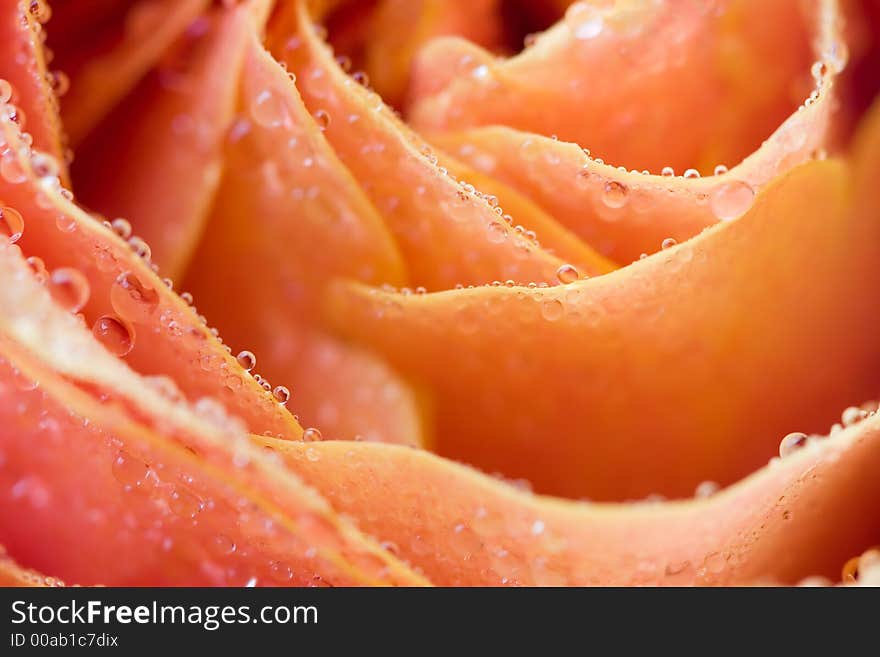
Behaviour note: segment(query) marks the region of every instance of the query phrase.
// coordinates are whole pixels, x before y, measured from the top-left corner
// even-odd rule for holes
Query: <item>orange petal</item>
[[[803,165],[768,186],[745,216],[716,226],[698,237],[611,274],[548,289],[485,287],[410,298],[357,286],[341,287],[330,308],[340,330],[385,355],[393,366],[430,388],[436,407],[436,440],[438,452],[508,476],[528,478],[542,492],[602,499],[638,498],[649,494],[684,495],[706,478],[728,484],[767,460],[784,434],[794,430],[813,431],[829,426],[839,408],[877,394],[880,348],[870,328],[879,321],[877,306],[864,302],[872,293],[880,247],[880,214],[866,217],[850,210],[849,168],[831,161]]]
[[[704,3],[616,4],[603,8],[575,3],[562,21],[539,37],[534,45],[507,61],[485,63],[464,52],[472,64],[461,65],[442,91],[417,100],[410,115],[415,127],[433,131],[500,124],[581,144],[614,164],[659,172],[666,165],[681,171],[692,166],[707,174],[719,163],[736,163],[752,152],[811,91],[811,66],[816,59],[825,59],[836,72],[843,66],[836,20],[836,4],[815,0],[805,13],[799,0],[768,3],[756,0],[726,0],[709,8]],[[435,61],[449,71],[448,61],[459,51],[458,42],[448,41],[451,55],[418,58],[413,77],[450,77],[434,68]],[[818,52],[811,51],[813,36],[819,36]]]
[[[0,276],[15,283],[0,289],[0,445],[5,460],[0,476],[0,537],[19,562],[82,583],[175,585],[244,584],[424,584],[421,578],[332,510],[320,496],[250,443],[240,424],[228,416],[217,402],[204,399],[191,406],[170,392],[168,384],[138,376],[100,346],[76,318],[61,310],[39,284],[15,246],[0,249]]]
[[[477,160],[471,160],[470,166],[442,152],[437,152],[439,163],[451,173],[458,180],[472,185],[482,193],[489,196],[490,204],[496,203],[505,210],[505,219],[509,218],[511,223],[517,222],[523,232],[531,231],[540,237],[540,244],[543,249],[574,266],[581,272],[591,275],[606,273],[616,268],[615,264],[590,247],[573,232],[562,225],[553,217],[516,189],[479,169],[482,163]]]
[[[4,0],[0,5],[0,63],[0,77],[10,83],[15,91],[12,101],[18,110],[17,122],[27,128],[33,139],[34,146],[62,163],[64,154],[58,111],[58,101],[53,84],[62,92],[68,83],[63,74],[51,74],[48,70],[42,39],[43,25],[52,12],[43,1],[37,4],[21,2],[17,0]],[[66,181],[67,168],[65,163],[59,172]],[[0,97],[4,97],[4,90],[0,85]]]
[[[365,66],[373,86],[386,102],[394,106],[400,105],[406,92],[413,55],[428,39],[447,34],[458,35],[489,49],[498,49],[503,41],[500,0],[381,0],[371,16],[366,41]]]
[[[227,340],[260,355],[260,373],[271,380],[280,379],[292,387],[293,397],[287,406],[329,437],[379,436],[392,442],[419,442],[420,429],[413,396],[388,368],[360,350],[320,335],[321,318],[317,306],[327,282],[334,276],[402,286],[405,282],[404,268],[392,237],[352,176],[338,160],[283,69],[263,50],[255,36],[249,39],[239,102],[240,111],[225,149],[225,172],[208,226],[184,284],[197,295],[201,309],[217,322]],[[229,293],[236,289],[239,303],[229,305]]]
[[[351,170],[383,217],[397,241],[410,275],[411,284],[432,289],[445,289],[457,284],[483,283],[494,280],[551,281],[562,262],[534,244],[533,240],[515,233],[483,196],[475,194],[433,163],[424,143],[390,113],[379,97],[358,85],[342,71],[312,29],[300,29],[295,39],[275,39],[276,55],[296,72],[298,87],[307,106],[314,113],[322,112],[328,124],[325,135],[344,164]],[[286,34],[291,22],[297,23],[295,12],[300,8],[299,24],[309,26],[308,17],[300,3],[292,3],[289,15],[278,17],[272,28],[275,34]]]
[[[77,192],[87,205],[109,217],[125,216],[151,245],[154,260],[174,279],[183,272],[199,239],[221,177],[223,141],[234,117],[238,85],[252,24],[247,6],[241,5],[228,8],[218,7],[198,20],[174,46],[161,64],[78,151],[74,171]]]
[[[95,326],[105,343],[141,373],[169,376],[192,401],[204,396],[217,397],[254,432],[268,431],[287,437],[298,437],[302,431],[291,415],[251,378],[185,302],[170,290],[149,265],[149,248],[139,238],[131,238],[128,244],[69,200],[70,196],[51,175],[38,177],[35,167],[38,162],[15,122],[0,119],[0,138],[7,146],[0,160],[0,200],[25,222],[21,245],[27,255],[36,258],[35,269],[64,270],[59,291],[67,295],[68,308],[83,312],[88,326]],[[117,224],[117,230],[127,237],[130,230],[125,224]],[[45,157],[39,156],[40,167],[45,168]]]
[[[71,78],[71,89],[62,102],[62,114],[65,128],[72,143],[77,146],[117,103],[136,86],[170,46],[209,4],[209,0],[140,0],[128,9],[121,23],[112,23],[84,47],[82,43],[70,51],[70,58],[58,63]]]
[[[649,502],[625,505],[574,503],[526,494],[474,471],[424,452],[385,445],[342,443],[304,444],[255,439],[282,454],[288,466],[324,495],[337,511],[352,516],[363,530],[384,541],[386,546],[441,586],[558,585],[744,585],[770,582],[791,584],[814,574],[837,578],[842,562],[880,540],[878,517],[880,449],[880,421],[875,417],[829,438],[817,438],[799,453],[778,460],[737,484],[707,499],[666,503]]]
[[[780,174],[816,155],[826,146],[836,99],[831,69],[826,67],[820,78],[815,98],[786,120],[760,148],[732,169],[720,168],[712,177],[700,178],[693,172],[679,171],[679,177],[622,170],[593,158],[577,145],[497,126],[434,135],[432,141],[485,174],[502,180],[533,201],[567,228],[603,254],[625,265],[643,254],[656,252],[667,237],[681,242],[719,221],[735,218],[748,209],[755,193]]]

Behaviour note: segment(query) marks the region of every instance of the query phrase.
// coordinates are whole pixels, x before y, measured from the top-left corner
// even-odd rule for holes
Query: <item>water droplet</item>
[[[752,205],[755,194],[754,189],[747,183],[740,181],[733,181],[719,186],[713,191],[711,199],[711,209],[716,218],[723,221],[735,219],[745,213]]]
[[[124,240],[128,240],[132,234],[132,228],[130,222],[123,218],[116,218],[111,223],[111,228],[118,236]]]
[[[805,433],[799,432],[792,432],[785,436],[781,441],[779,447],[779,455],[783,458],[793,453],[806,445],[808,441],[808,437]]]
[[[290,392],[288,388],[284,386],[276,386],[272,392],[273,396],[278,403],[282,405],[286,405],[290,397]]]
[[[687,169],[685,172],[683,177],[687,179],[697,179],[701,177],[701,175],[699,171],[695,169]]]
[[[256,367],[256,357],[252,352],[245,350],[240,352],[236,357],[238,363],[245,371],[250,372]]]
[[[669,249],[677,245],[677,241],[673,238],[665,238],[661,244],[661,249],[665,250]]]
[[[561,284],[566,284],[576,282],[580,277],[578,270],[572,265],[566,264],[559,267],[556,273],[557,278]]]
[[[181,486],[175,486],[171,491],[168,501],[171,509],[175,514],[184,518],[193,518],[203,509],[203,504],[200,498],[192,492]]]
[[[597,9],[584,2],[576,2],[570,6],[566,12],[565,20],[575,37],[580,40],[589,40],[595,38],[601,34],[604,26],[604,19]]]
[[[715,167],[714,171],[714,175],[716,176],[720,176],[726,174],[729,170],[727,166],[722,164],[720,164]]]
[[[56,228],[63,233],[71,233],[75,231],[78,226],[76,221],[73,217],[66,214],[61,214],[56,217]]]
[[[0,237],[5,237],[10,244],[16,243],[22,236],[24,229],[24,220],[21,214],[16,210],[10,207],[0,207]]]
[[[141,238],[137,236],[133,236],[128,239],[128,244],[132,251],[141,258],[146,261],[151,260],[151,249],[147,243]]]
[[[58,163],[55,158],[45,153],[38,152],[34,152],[31,158],[30,162],[32,170],[35,176],[39,178],[56,177],[59,175],[60,168]]]
[[[19,184],[23,182],[27,179],[27,173],[16,156],[10,151],[0,157],[0,176],[8,182],[12,184]]]
[[[841,421],[844,427],[848,427],[854,425],[869,416],[868,412],[858,407],[853,406],[845,409],[841,416]]]
[[[56,70],[51,72],[50,73],[50,79],[51,85],[57,97],[63,96],[69,91],[70,85],[70,78],[64,71]]]
[[[88,280],[78,269],[63,267],[53,271],[49,280],[49,289],[52,296],[59,305],[69,312],[76,313],[80,311],[88,301],[90,294],[90,286]]]
[[[609,181],[604,185],[603,201],[605,205],[611,208],[620,208],[627,204],[628,197],[628,190],[626,186],[619,182],[615,181]]]
[[[159,296],[155,290],[141,282],[137,275],[131,272],[122,272],[111,287],[110,297],[111,303],[116,313],[121,317],[131,322],[136,322],[146,323],[155,311],[159,303]]]
[[[329,113],[325,110],[319,109],[313,115],[316,122],[321,130],[324,131],[330,126],[331,122],[331,117]]]
[[[13,87],[7,80],[0,78],[0,103],[7,103],[11,101],[13,94]]]
[[[557,299],[547,299],[541,303],[541,313],[543,318],[549,321],[555,321],[561,318],[564,314],[565,309],[563,303]]]
[[[675,173],[674,168],[670,166],[666,166],[665,168],[664,166],[661,172],[661,175],[665,177],[674,177]]]
[[[251,104],[250,111],[253,118],[256,123],[266,128],[277,128],[289,123],[290,119],[288,111],[283,99],[271,89],[265,89],[257,95]]]
[[[841,573],[841,579],[844,584],[853,584],[858,581],[859,573],[859,565],[860,557],[853,557],[846,562],[843,567]]]
[[[99,318],[93,325],[92,332],[96,339],[111,353],[121,358],[131,352],[134,345],[134,330],[122,321],[110,315],[106,315]]]
[[[38,281],[42,284],[48,280],[49,274],[45,264],[43,260],[36,256],[31,256],[26,259],[26,261],[35,275]]]
[[[697,486],[695,492],[695,498],[704,499],[715,495],[720,489],[720,485],[713,481],[704,481]]]
[[[305,442],[314,442],[322,440],[322,435],[319,429],[312,427],[310,427],[305,429],[302,436],[302,440]]]
[[[141,460],[124,451],[119,451],[111,465],[112,472],[117,481],[130,489],[142,486],[146,481],[149,470],[148,465]]]

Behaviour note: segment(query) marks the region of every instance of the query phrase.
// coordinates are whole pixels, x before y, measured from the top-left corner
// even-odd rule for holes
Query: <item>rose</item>
[[[497,2],[383,3],[366,18],[353,3],[143,2],[96,18],[83,3],[57,2],[52,20],[41,3],[10,3],[2,18],[8,53],[29,53],[24,64],[4,66],[0,195],[5,239],[0,242],[0,538],[18,562],[74,583],[278,585],[399,584],[786,584],[817,574],[871,583],[877,554],[867,549],[875,541],[877,426],[869,400],[876,394],[873,287],[880,211],[870,185],[880,160],[880,117],[873,111],[850,144],[843,131],[865,87],[844,76],[845,50],[836,3],[816,1],[805,15],[788,2],[644,3],[542,4],[559,22],[507,61],[445,34],[462,34],[488,48],[504,49],[516,28],[494,19]],[[330,39],[360,57],[384,97],[402,105],[417,134],[327,50],[311,19],[327,19]],[[69,170],[39,36],[45,29],[55,50],[63,125],[75,157]],[[575,503],[535,495],[448,459],[533,482],[539,492],[604,501]],[[203,311],[241,351],[235,357],[198,314]],[[855,62],[868,60],[864,30],[850,37]],[[9,561],[3,578],[47,583]],[[647,495],[690,496],[696,486],[699,500],[627,502]],[[158,277],[154,260],[200,303]],[[263,372],[294,390],[255,376],[256,352]],[[843,407],[842,425],[821,438]]]

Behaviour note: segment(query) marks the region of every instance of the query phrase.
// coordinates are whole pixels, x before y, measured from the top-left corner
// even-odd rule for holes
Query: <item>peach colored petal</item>
[[[71,49],[70,58],[59,63],[71,78],[71,89],[62,101],[62,116],[65,128],[72,144],[78,145],[120,100],[133,89],[155,64],[166,50],[208,5],[210,0],[138,0],[126,13],[122,23],[111,23],[90,41],[90,47]]]
[[[316,119],[306,109],[288,76],[252,35],[248,42],[236,119],[224,152],[225,170],[207,227],[184,284],[198,297],[201,309],[216,321],[226,339],[259,355],[261,376],[290,385],[294,395],[288,404],[308,425],[317,425],[326,437],[351,438],[360,434],[408,444],[420,442],[420,424],[413,394],[385,365],[358,349],[321,335],[320,301],[326,283],[335,276],[375,283],[406,284],[404,266],[393,240],[375,209],[324,139]],[[230,292],[239,302],[229,304]]]
[[[55,88],[63,92],[68,83],[62,75],[51,73],[48,69],[42,42],[44,29],[42,24],[52,12],[43,2],[31,9],[31,4],[17,0],[4,0],[0,5],[0,43],[2,47],[2,57],[0,67],[0,77],[10,83],[15,92],[12,101],[17,109],[17,120],[20,125],[25,126],[32,137],[34,146],[52,156],[58,163],[59,175],[67,181],[67,165],[64,159],[65,149],[61,133],[57,98]]]
[[[880,242],[880,214],[866,216],[853,210],[849,168],[830,161],[805,164],[770,184],[742,218],[720,224],[689,241],[605,276],[546,289],[488,287],[409,297],[353,285],[341,287],[330,307],[340,330],[383,354],[395,367],[427,386],[436,406],[436,442],[438,453],[533,482],[539,492],[618,500],[654,494],[685,495],[706,478],[728,484],[765,462],[788,431],[823,431],[845,405],[877,395],[880,350],[870,328],[880,319],[877,308],[869,303]]]
[[[625,505],[568,502],[522,492],[468,468],[424,452],[385,445],[326,443],[313,446],[254,438],[260,444],[270,445],[301,478],[323,493],[336,510],[355,518],[361,528],[382,540],[389,549],[422,571],[438,586],[538,585],[542,586],[583,585],[746,585],[758,583],[792,584],[815,574],[837,579],[842,562],[880,540],[877,507],[880,491],[876,470],[880,462],[880,422],[874,417],[828,438],[816,438],[799,453],[777,461],[711,498],[679,502],[647,502]]]
[[[387,103],[394,106],[400,106],[406,92],[413,55],[428,39],[447,34],[454,34],[491,50],[500,49],[504,40],[503,27],[500,20],[501,0],[381,0],[371,16],[365,42],[365,67],[373,86]]]
[[[308,17],[300,3],[291,3],[289,12],[272,25],[276,38],[269,38],[276,55],[296,73],[300,92],[313,114],[323,112],[328,123],[325,135],[344,164],[350,169],[382,216],[396,239],[409,272],[411,284],[433,290],[448,288],[456,284],[486,283],[493,280],[552,281],[562,262],[536,245],[532,239],[515,233],[484,197],[461,185],[433,162],[425,144],[392,115],[378,96],[355,83],[333,60],[331,54],[312,29],[299,29],[298,36],[290,40],[276,36],[287,34],[288,25],[309,25]]]
[[[658,172],[666,165],[680,171],[693,167],[707,174],[719,163],[735,164],[749,154],[801,103],[811,90],[811,64],[822,57],[838,69],[843,65],[835,4],[820,0],[805,5],[797,0],[776,1],[770,5],[760,0],[725,0],[720,3],[626,2],[600,7],[581,2],[571,6],[565,19],[539,37],[534,45],[513,58],[498,62],[478,59],[454,39],[431,49],[430,57],[418,58],[413,77],[440,78],[447,82],[441,90],[416,101],[409,116],[416,127],[434,132],[497,124],[560,138],[583,145],[613,164]],[[435,66],[446,68],[457,52],[468,59],[465,66],[452,69],[454,75],[435,70]],[[819,37],[820,51],[812,52],[812,38]],[[452,50],[447,56],[437,56],[443,46]]]
[[[243,5],[229,8],[217,7],[198,19],[164,56],[157,67],[78,150],[74,171],[79,196],[90,207],[108,217],[125,216],[151,246],[153,258],[171,278],[181,276],[199,240],[222,175],[223,142],[232,123],[236,104],[239,77],[252,27],[248,8]]]
[[[169,376],[189,399],[210,396],[218,398],[254,432],[269,431],[287,437],[298,437],[302,430],[290,414],[247,374],[185,301],[172,292],[150,266],[148,247],[134,236],[128,242],[75,205],[53,176],[37,177],[33,165],[33,154],[17,124],[0,118],[0,141],[5,143],[0,181],[0,199],[23,217],[25,228],[20,244],[27,256],[39,258],[39,267],[52,271],[62,268],[75,269],[85,279],[86,300],[81,310],[89,327],[109,317],[116,331],[98,330],[101,335],[118,338],[114,348],[142,374]],[[130,226],[117,224],[115,231],[128,238]]]

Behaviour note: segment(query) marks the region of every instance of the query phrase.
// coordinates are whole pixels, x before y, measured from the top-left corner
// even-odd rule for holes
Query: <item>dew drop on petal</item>
[[[253,118],[256,123],[266,128],[277,128],[289,122],[289,117],[288,110],[282,98],[271,89],[265,89],[256,96],[250,107],[250,111]]]
[[[128,321],[146,323],[159,305],[159,297],[157,291],[144,284],[133,272],[122,272],[111,287],[110,297],[112,306],[117,314]]]
[[[312,427],[310,427],[305,429],[302,436],[302,440],[305,442],[316,442],[322,440],[322,435],[319,429]]]
[[[16,243],[22,236],[24,229],[24,220],[21,214],[16,210],[8,206],[0,207],[0,238],[4,238],[11,244]]]
[[[92,328],[92,332],[96,339],[110,352],[117,356],[122,357],[130,353],[134,345],[134,331],[128,325],[117,318],[110,315],[106,315],[99,318],[94,324]]]
[[[128,240],[132,234],[132,228],[130,223],[125,218],[116,218],[111,223],[112,230],[120,237],[125,240]]]
[[[60,214],[56,219],[56,228],[63,233],[71,233],[77,230],[78,225],[76,221],[72,216],[65,214]]]
[[[566,264],[559,267],[556,273],[557,278],[561,284],[566,284],[576,282],[580,277],[578,270],[572,265]]]
[[[8,81],[4,79],[0,79],[0,103],[7,103],[11,100],[13,93],[13,87]]]
[[[720,485],[713,481],[704,481],[697,486],[695,492],[695,498],[704,499],[715,495],[720,489]]]
[[[113,475],[118,482],[129,488],[135,488],[143,485],[147,478],[149,467],[141,460],[124,451],[119,451],[111,465]]]
[[[615,181],[609,181],[604,185],[603,200],[604,204],[611,208],[620,208],[627,204],[628,197],[628,190],[626,186],[619,182]]]
[[[250,372],[256,367],[256,357],[251,351],[243,350],[237,355],[236,359],[239,364],[245,371]]]
[[[547,299],[541,303],[541,313],[543,318],[549,321],[555,321],[561,318],[564,314],[564,305],[559,299]]]
[[[87,304],[90,294],[90,286],[88,280],[78,269],[63,267],[53,271],[48,281],[50,293],[57,303],[70,313],[77,313]]]
[[[288,388],[284,386],[276,386],[272,391],[273,396],[278,403],[282,405],[286,405],[290,397],[290,392]]]
[[[323,131],[329,128],[331,121],[331,117],[329,113],[325,110],[319,109],[313,115],[316,122],[321,130]]]
[[[661,249],[665,250],[669,249],[677,245],[677,241],[673,238],[665,238],[661,244]]]
[[[807,444],[808,437],[805,433],[799,432],[792,432],[785,436],[780,443],[779,448],[779,455],[783,458],[793,453]]]
[[[733,181],[721,185],[713,191],[711,199],[711,209],[716,218],[722,221],[735,219],[745,213],[752,205],[755,195],[754,189],[748,184],[742,181]]]

